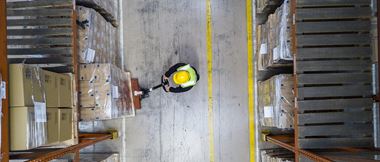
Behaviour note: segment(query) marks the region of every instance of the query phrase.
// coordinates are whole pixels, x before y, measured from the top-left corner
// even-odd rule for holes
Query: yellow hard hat
[[[181,70],[182,71],[178,71],[174,74],[173,79],[174,83],[179,85],[182,84],[183,84],[190,80],[190,76],[189,72]]]

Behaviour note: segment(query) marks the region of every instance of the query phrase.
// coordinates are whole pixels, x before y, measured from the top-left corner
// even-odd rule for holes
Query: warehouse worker
[[[199,75],[194,67],[190,66],[189,64],[181,63],[177,63],[177,64],[171,67],[162,77],[163,87],[166,92],[168,92],[179,93],[188,91],[193,88],[192,87],[196,85],[196,84],[199,80]],[[169,81],[169,78],[171,78],[172,82]],[[173,86],[169,85],[173,83]]]

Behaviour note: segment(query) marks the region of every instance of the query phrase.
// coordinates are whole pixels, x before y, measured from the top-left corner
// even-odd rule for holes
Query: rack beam
[[[8,87],[9,84],[8,79],[8,72],[7,51],[6,53],[7,48],[6,19],[6,1],[2,0],[4,1],[0,1],[0,25],[1,23],[0,32],[0,68],[1,80],[5,82],[7,86],[6,89],[6,99],[2,100],[2,104],[1,133],[1,161],[5,162],[10,160],[9,159],[9,140],[8,131],[9,133],[8,122],[8,105],[8,98],[9,94]]]
[[[299,155],[303,155],[315,161],[322,162],[331,162],[333,161],[329,159],[316,154],[309,151],[300,149],[297,147],[295,147],[294,142],[295,138],[293,136],[283,135],[266,135],[265,138],[265,140],[274,144],[282,147],[286,149],[295,153],[298,157],[297,156],[295,157],[296,161],[299,160]]]
[[[11,157],[11,159],[32,159],[28,161],[31,162],[45,162],[62,157],[65,155],[70,154],[75,154],[74,161],[79,161],[79,151],[84,148],[95,144],[103,141],[108,140],[113,138],[113,134],[111,133],[105,133],[103,134],[80,134],[79,137],[79,143],[76,145],[71,146],[66,148],[56,149],[44,149],[32,150],[31,153],[18,154]]]

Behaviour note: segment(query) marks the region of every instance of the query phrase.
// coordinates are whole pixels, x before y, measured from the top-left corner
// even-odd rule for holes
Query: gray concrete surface
[[[167,94],[160,90],[153,93],[149,99],[143,101],[143,110],[137,112],[137,117],[126,120],[126,143],[127,161],[146,162],[156,161],[169,162],[204,162],[209,161],[209,135],[207,109],[207,77],[206,42],[206,1],[182,0],[167,0],[163,1],[153,0],[123,0],[124,36],[126,69],[130,70],[134,76],[139,78],[142,86],[149,87],[159,83],[159,79],[163,72],[172,65],[178,62],[188,62],[197,68],[201,75],[199,84],[188,93],[180,94]],[[223,0],[213,0],[212,5],[214,57],[213,61],[214,91],[213,95],[214,99],[215,159],[222,162],[243,162],[249,160],[249,148],[247,102],[247,61],[245,1]]]
[[[206,1],[184,0],[123,0],[123,26],[125,58],[125,68],[132,72],[133,76],[139,78],[142,87],[149,87],[160,83],[160,76],[172,65],[178,62],[186,62],[197,68],[200,75],[200,81],[191,91],[181,94],[169,94],[159,90],[152,93],[150,97],[142,102],[143,109],[136,112],[136,117],[103,122],[94,122],[85,124],[81,128],[89,131],[116,128],[121,130],[122,137],[119,141],[107,142],[86,149],[90,151],[106,151],[113,152],[119,150],[122,154],[122,160],[130,162],[210,162],[209,143],[207,78],[206,31]],[[249,162],[249,146],[247,84],[247,58],[245,1],[227,0],[212,0],[213,38],[213,78],[214,117],[215,161],[220,162]]]

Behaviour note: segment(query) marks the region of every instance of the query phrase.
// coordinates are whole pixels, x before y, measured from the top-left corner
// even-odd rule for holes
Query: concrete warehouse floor
[[[179,62],[186,62],[196,67],[200,75],[200,81],[191,91],[181,94],[169,94],[161,90],[154,91],[150,97],[142,102],[143,110],[135,112],[137,117],[103,122],[94,122],[81,125],[82,129],[90,131],[103,130],[110,128],[118,128],[122,137],[117,141],[106,142],[87,149],[93,151],[121,152],[123,161],[134,162],[203,162],[210,161],[210,148],[208,120],[208,111],[206,33],[206,1],[186,0],[123,0],[123,18],[125,61],[126,69],[131,71],[134,77],[139,78],[142,87],[149,87],[160,83],[160,76],[172,65]],[[214,117],[215,161],[222,162],[249,162],[248,98],[247,81],[247,45],[245,1],[227,0],[212,0],[213,72],[212,70],[213,81]]]

